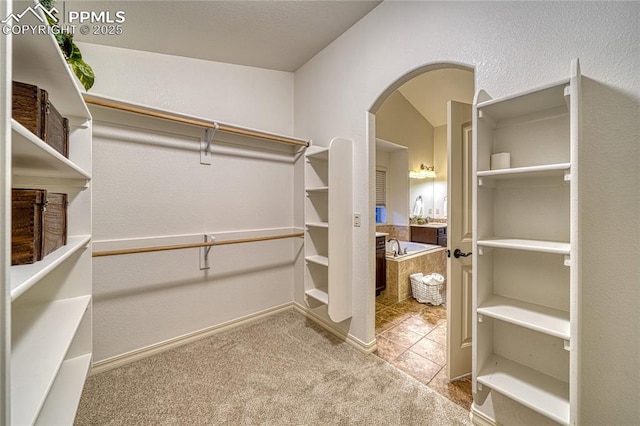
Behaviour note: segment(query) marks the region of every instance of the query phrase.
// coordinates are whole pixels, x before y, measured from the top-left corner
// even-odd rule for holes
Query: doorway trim
[[[443,69],[458,69],[473,72],[474,88],[478,87],[476,67],[473,65],[455,61],[443,61],[423,64],[405,73],[389,84],[376,98],[367,111],[366,117],[366,142],[368,149],[368,166],[369,198],[368,215],[370,224],[369,235],[369,277],[375,277],[375,181],[376,157],[376,136],[375,115],[387,98],[401,86],[412,79],[428,72]],[[376,347],[375,324],[375,280],[370,280],[367,296],[367,309],[366,334],[371,342],[371,346]],[[449,326],[449,319],[446,324]]]
[[[409,71],[398,78],[385,88],[377,97],[368,110],[369,113],[375,115],[384,102],[391,94],[408,81],[422,74],[439,69],[458,69],[472,72],[474,75],[474,86],[477,86],[475,79],[476,79],[476,70],[475,66],[459,62],[451,61],[453,62],[442,62],[428,63],[417,67]],[[369,135],[368,142],[371,148],[371,135]],[[373,142],[375,147],[375,137]],[[375,127],[374,130],[374,135],[375,136]]]

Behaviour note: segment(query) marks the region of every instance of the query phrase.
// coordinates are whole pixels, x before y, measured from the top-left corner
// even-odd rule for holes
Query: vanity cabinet
[[[380,292],[386,289],[386,258],[385,254],[386,248],[386,239],[384,235],[376,236],[376,296]]]
[[[446,226],[422,225],[411,225],[410,229],[411,237],[411,241],[421,243],[438,245],[445,246],[447,245],[447,237]]]

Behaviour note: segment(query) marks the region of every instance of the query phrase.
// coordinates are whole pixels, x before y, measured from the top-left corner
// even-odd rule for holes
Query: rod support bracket
[[[210,252],[214,245],[209,246],[201,247],[200,264],[200,270],[210,269],[209,260],[209,256]],[[215,243],[215,237],[212,235],[204,234],[204,243]]]
[[[201,164],[211,165],[211,158],[210,151],[211,145],[214,139],[215,134],[219,127],[218,123],[213,122],[213,127],[208,127],[204,129],[204,134],[203,138],[201,142]]]
[[[210,242],[215,243],[215,236],[205,234],[204,237],[204,241],[205,243]],[[214,246],[207,246],[209,247],[205,247],[205,260],[208,260],[208,257],[210,252],[213,247]],[[209,241],[208,239],[210,238],[211,240]]]

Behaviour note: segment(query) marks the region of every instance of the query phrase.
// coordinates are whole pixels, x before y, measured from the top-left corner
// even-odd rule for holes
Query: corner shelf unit
[[[305,176],[305,287],[305,298],[308,305],[313,308],[325,305],[330,319],[335,322],[341,322],[351,317],[351,297],[352,219],[352,142],[346,139],[334,138],[328,147],[309,147],[306,151]]]
[[[578,425],[577,410],[579,383],[578,371],[579,303],[578,166],[580,74],[578,60],[572,62],[570,78],[533,90],[499,99],[492,99],[483,91],[478,92],[474,104],[474,178],[473,199],[474,210],[473,285],[474,301],[473,324],[473,380],[474,410],[486,403],[489,393],[495,392],[556,422],[567,425]],[[501,152],[511,153],[511,169],[490,170],[490,156]],[[502,418],[499,406],[493,406],[495,415]]]
[[[10,381],[2,383],[0,423],[27,425],[72,424],[92,359],[92,303],[91,210],[92,202],[91,169],[92,118],[81,94],[81,89],[61,53],[53,35],[37,34],[14,35],[10,38],[11,56],[4,53],[2,61],[11,64],[11,73],[7,77],[3,91],[10,97],[12,80],[35,85],[48,92],[50,101],[63,116],[69,119],[69,158],[63,156],[11,117],[10,111],[3,112],[2,123],[10,123],[10,131],[2,136],[3,155],[10,156],[12,168],[5,171],[0,179],[12,188],[35,188],[67,194],[67,244],[37,262],[27,265],[11,266],[10,251],[3,256],[3,270],[7,271],[4,291],[7,296],[2,310],[8,313],[3,319],[3,346],[10,351],[0,367],[10,373]],[[21,12],[34,2],[13,2],[13,12]],[[11,193],[2,193],[5,212],[11,212]],[[20,24],[40,24],[33,14],[25,14]],[[11,241],[11,228],[3,226],[2,241]]]

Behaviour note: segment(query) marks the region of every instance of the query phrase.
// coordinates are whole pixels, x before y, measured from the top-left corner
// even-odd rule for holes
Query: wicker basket
[[[441,305],[445,300],[446,296],[444,293],[444,278],[439,274],[430,274],[425,276],[421,273],[411,274],[410,278],[413,297],[420,303],[428,303],[435,306]]]

